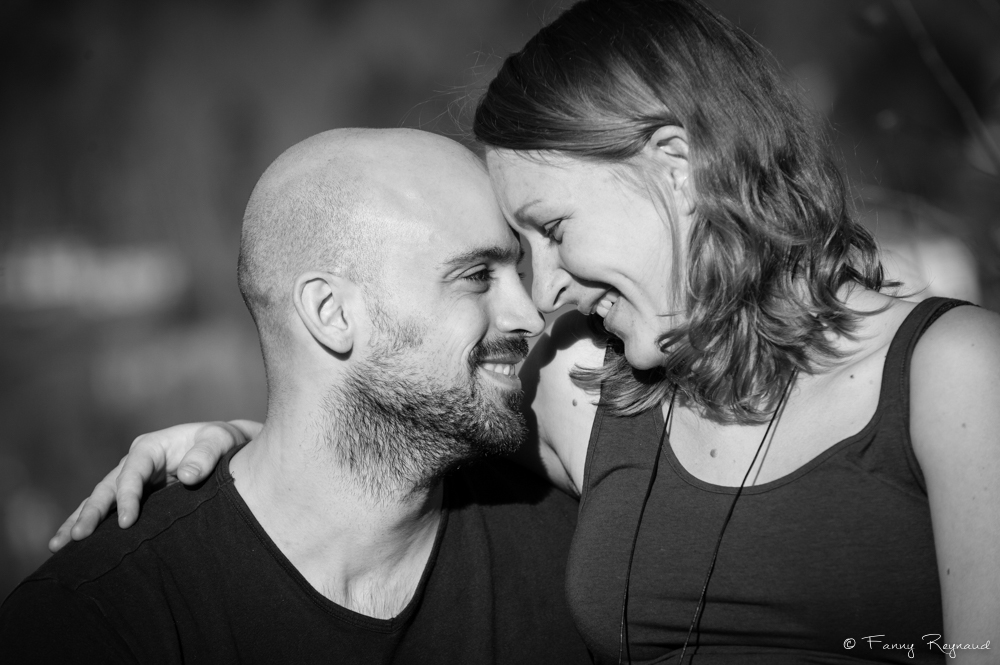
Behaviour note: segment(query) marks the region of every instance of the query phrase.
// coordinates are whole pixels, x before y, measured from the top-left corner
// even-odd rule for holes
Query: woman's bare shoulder
[[[959,306],[946,312],[926,330],[914,350],[910,370],[911,419],[913,446],[918,455],[935,457],[946,449],[951,456],[959,449],[953,444],[959,440],[966,442],[966,454],[980,454],[984,447],[990,449],[999,448],[1000,438],[996,434],[1000,425],[1000,315],[977,307]],[[978,432],[984,436],[968,436]]]
[[[918,344],[915,354],[920,353],[931,358],[941,352],[978,355],[997,351],[997,345],[1000,341],[1000,315],[987,309],[973,306],[958,306],[947,311],[932,325],[927,330]]]

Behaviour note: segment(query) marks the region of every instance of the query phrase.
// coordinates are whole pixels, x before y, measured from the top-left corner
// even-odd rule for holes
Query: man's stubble
[[[470,355],[466,380],[447,385],[418,364],[423,343],[421,327],[417,324],[392,322],[378,306],[373,318],[378,332],[372,354],[350,370],[343,384],[326,398],[330,422],[326,429],[329,448],[371,496],[385,500],[435,485],[448,472],[463,463],[483,457],[513,452],[523,443],[527,430],[521,410],[522,391],[505,390],[486,384],[479,374],[478,364],[485,358],[513,353],[521,357],[527,355],[528,343],[520,336],[492,338],[479,343]]]

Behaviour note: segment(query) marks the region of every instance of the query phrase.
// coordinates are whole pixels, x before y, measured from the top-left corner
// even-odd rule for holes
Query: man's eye
[[[472,273],[465,275],[462,279],[475,282],[490,282],[493,278],[493,270],[488,268],[483,268]]]

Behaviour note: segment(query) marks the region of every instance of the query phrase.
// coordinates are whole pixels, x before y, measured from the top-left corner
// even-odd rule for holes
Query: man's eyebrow
[[[476,248],[451,257],[442,263],[443,268],[451,269],[468,265],[483,261],[501,264],[512,265],[518,265],[524,257],[526,250],[519,244],[512,243],[505,246],[498,245]]]

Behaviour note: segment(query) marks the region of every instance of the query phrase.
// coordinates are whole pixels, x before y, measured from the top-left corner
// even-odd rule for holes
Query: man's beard
[[[504,390],[484,383],[479,376],[478,364],[485,358],[527,354],[528,344],[523,338],[502,338],[481,342],[469,356],[469,381],[463,385],[449,385],[427,378],[422,369],[406,362],[407,351],[419,343],[384,345],[349,371],[344,383],[327,401],[333,427],[328,429],[328,442],[339,460],[372,496],[385,498],[432,486],[447,472],[463,462],[486,456],[513,452],[524,442],[527,430],[521,410],[522,391]]]

